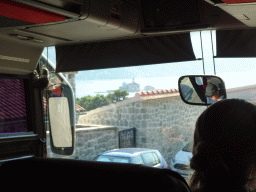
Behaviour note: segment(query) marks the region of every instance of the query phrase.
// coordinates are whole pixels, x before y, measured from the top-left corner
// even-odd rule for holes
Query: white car
[[[189,143],[179,151],[174,157],[175,158],[171,158],[171,164],[170,166],[172,170],[177,172],[182,176],[186,178],[187,177],[192,176],[190,175],[194,172],[193,171],[190,167],[190,160],[192,157],[192,148],[191,143]]]

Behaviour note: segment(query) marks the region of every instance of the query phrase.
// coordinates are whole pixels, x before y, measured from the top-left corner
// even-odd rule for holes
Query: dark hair
[[[247,191],[250,187],[250,182],[254,182],[254,178],[251,178],[251,171],[254,165],[256,165],[256,117],[256,106],[243,100],[237,99],[227,99],[225,100],[219,101],[212,105],[203,112],[197,120],[194,136],[194,141],[192,150],[193,156],[190,162],[190,166],[194,171],[190,181],[190,186],[192,191],[214,191],[218,190],[229,191]]]
[[[205,96],[210,97],[211,97],[215,94],[216,90],[217,92],[218,90],[217,86],[211,83],[207,83],[209,84],[206,86]]]

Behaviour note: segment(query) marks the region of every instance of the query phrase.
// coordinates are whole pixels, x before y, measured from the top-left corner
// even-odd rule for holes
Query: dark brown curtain
[[[256,29],[243,29],[241,30],[222,30],[216,31],[217,54],[216,58],[222,58],[243,57],[256,57]]]
[[[182,34],[177,34],[171,35],[140,38],[99,42],[72,45],[60,46],[56,46],[57,72],[66,72],[71,71],[86,70],[132,66],[165,63],[194,60],[196,59],[193,51],[190,37],[190,33],[184,33]]]

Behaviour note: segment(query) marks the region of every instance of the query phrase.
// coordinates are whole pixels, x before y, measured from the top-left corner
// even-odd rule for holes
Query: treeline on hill
[[[122,90],[122,92],[120,89],[116,90],[115,89],[114,93],[110,93],[106,96],[97,94],[96,96],[90,96],[90,95],[79,98],[76,98],[76,104],[80,105],[81,106],[86,110],[84,111],[89,111],[96,108],[101,107],[105,105],[107,105],[111,103],[117,102],[125,99],[129,94],[127,90]]]

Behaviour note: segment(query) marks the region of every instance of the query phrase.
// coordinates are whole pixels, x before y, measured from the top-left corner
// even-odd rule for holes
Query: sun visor
[[[1,44],[0,49],[0,73],[17,74],[23,75],[31,73],[35,70],[44,47],[41,47],[26,43],[26,41],[24,40],[16,40],[9,38],[2,38],[0,35],[0,40]]]
[[[244,29],[242,30],[222,30],[216,31],[217,54],[216,58],[220,58],[241,57],[256,57],[256,29]]]
[[[196,59],[193,51],[190,37],[190,33],[182,33],[184,34],[179,34],[141,38],[120,40],[102,42],[98,42],[63,46],[56,46],[57,72],[63,72],[109,68],[143,65],[165,63],[194,60]]]

